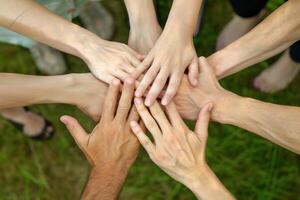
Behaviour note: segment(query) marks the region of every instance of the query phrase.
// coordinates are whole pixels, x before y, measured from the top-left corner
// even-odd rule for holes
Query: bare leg
[[[286,88],[292,81],[298,73],[300,68],[300,64],[292,60],[289,54],[289,50],[286,50],[282,57],[274,64],[269,68],[263,71],[259,76],[255,78],[254,83],[254,87],[264,92],[276,92]]]
[[[235,14],[231,21],[226,25],[220,34],[217,40],[216,49],[217,50],[223,49],[225,47],[229,44],[236,40],[247,33],[254,27],[259,23],[264,13],[264,11],[261,12],[261,13],[256,16],[247,18],[243,18]]]
[[[28,137],[32,137],[36,136],[41,133],[45,126],[45,119],[41,116],[31,111],[27,111],[23,108],[22,107],[18,108],[13,108],[0,110],[0,112],[4,118],[5,118],[11,121],[24,125],[23,129],[23,133]],[[53,127],[48,127],[47,131],[46,129],[46,134],[49,133],[49,134],[53,131]]]

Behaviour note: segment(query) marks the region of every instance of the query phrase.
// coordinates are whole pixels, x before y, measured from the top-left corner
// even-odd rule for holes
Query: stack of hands
[[[77,120],[69,116],[62,116],[61,120],[66,126],[75,140],[79,147],[85,154],[92,167],[89,180],[82,197],[84,199],[117,199],[129,169],[136,159],[138,155],[141,144],[147,152],[154,163],[169,175],[189,188],[200,199],[234,199],[231,195],[224,187],[210,169],[205,160],[205,151],[208,134],[208,126],[210,119],[210,114],[213,107],[212,103],[205,104],[198,116],[194,132],[186,126],[173,102],[165,106],[161,106],[156,100],[150,108],[145,106],[142,98],[134,97],[134,79],[128,78],[125,81],[123,87],[117,79],[109,87],[102,111],[102,117],[92,132],[88,134],[80,125]],[[149,130],[154,140],[152,141],[146,133],[145,127]],[[118,95],[121,88],[122,86],[122,94]],[[135,103],[132,105],[133,97]]]
[[[298,1],[290,1],[239,41],[207,58],[213,69],[202,56],[199,60],[193,44],[193,33],[196,27],[202,1],[198,0],[174,0],[165,28],[162,30],[157,20],[152,0],[124,0],[129,14],[130,26],[129,46],[115,42],[105,41],[94,34],[53,14],[33,1],[17,1],[4,2],[0,14],[0,24],[14,31],[38,40],[48,45],[79,57],[85,61],[93,75],[89,74],[73,74],[54,77],[30,77],[30,82],[21,76],[14,76],[12,82],[11,75],[2,75],[2,90],[10,99],[0,100],[0,108],[13,107],[41,103],[66,103],[76,105],[99,123],[88,135],[76,120],[69,116],[61,116],[61,121],[65,124],[90,163],[92,167],[89,180],[83,195],[83,199],[93,199],[110,200],[118,197],[129,169],[137,157],[141,143],[155,164],[176,180],[187,186],[200,199],[234,199],[210,169],[205,160],[205,151],[208,134],[208,126],[210,119],[223,123],[235,125],[255,133],[296,153],[300,153],[299,124],[295,119],[299,118],[300,108],[279,106],[241,97],[225,90],[219,85],[216,76],[221,77],[234,73],[279,51],[299,38],[299,20],[285,20],[291,18],[296,19],[300,5]],[[195,131],[189,130],[181,118],[197,120]],[[282,35],[273,30],[283,24],[288,24]],[[18,88],[18,94],[13,90],[7,91],[7,85]],[[28,89],[35,91],[32,96],[28,96]],[[271,38],[265,42],[266,34]],[[150,131],[150,135],[146,135],[146,128]],[[108,91],[105,84],[110,84]],[[285,17],[280,17],[283,12]],[[284,118],[285,124],[281,123]],[[49,22],[44,26],[45,21]],[[160,97],[160,102],[156,101]]]
[[[92,62],[88,59],[88,63],[92,72],[97,78],[110,84],[104,104],[100,121],[91,133],[87,134],[75,119],[69,116],[64,116],[60,119],[66,126],[92,166],[90,177],[83,195],[83,199],[117,199],[129,169],[138,155],[140,144],[144,147],[152,160],[156,164],[171,177],[190,188],[199,199],[234,199],[231,195],[222,185],[206,163],[205,158],[205,151],[208,134],[208,126],[213,103],[208,101],[203,105],[199,115],[197,109],[189,110],[183,104],[187,118],[197,119],[195,131],[190,130],[185,124],[172,100],[176,94],[184,78],[185,87],[192,88],[198,86],[200,68],[198,58],[193,43],[193,31],[199,15],[199,10],[195,12],[194,16],[187,16],[191,19],[179,19],[175,11],[171,12],[165,28],[162,32],[155,15],[145,17],[147,24],[143,21],[143,26],[134,19],[132,4],[130,0],[125,2],[129,13],[131,29],[129,40],[129,45],[140,53],[135,52],[125,45],[114,43],[110,52],[115,57],[109,57],[110,63],[104,63],[102,58],[101,63],[104,67],[94,67],[98,61]],[[152,3],[146,5],[151,1],[141,1],[140,3],[145,5],[150,14],[155,13]],[[205,59],[201,57],[201,61],[205,66],[207,71],[211,72]],[[144,126],[150,131],[155,141],[151,141]],[[182,2],[177,1],[175,7],[181,6]],[[188,76],[184,77],[185,70],[188,70]],[[119,92],[122,87],[122,94],[119,98]],[[156,99],[161,96],[160,104]],[[143,31],[142,27],[147,27],[147,31]],[[118,79],[124,82],[123,87]],[[139,4],[135,0],[134,5]],[[198,9],[202,1],[199,1]],[[106,55],[103,51],[100,55]],[[114,59],[117,63],[111,62]],[[217,85],[217,81],[213,79]]]

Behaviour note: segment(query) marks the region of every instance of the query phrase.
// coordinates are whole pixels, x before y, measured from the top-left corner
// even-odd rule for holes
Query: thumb
[[[74,139],[78,146],[82,149],[83,149],[86,143],[87,138],[87,134],[76,119],[70,116],[65,116],[67,115],[60,117],[60,121],[65,124],[66,127]]]
[[[208,134],[208,129],[210,118],[211,111],[213,107],[213,104],[211,103],[207,103],[209,104],[204,105],[201,110],[198,116],[197,122],[196,123],[195,132],[198,137],[202,142],[206,143],[207,138]]]
[[[208,63],[206,58],[202,56],[199,58],[199,64],[201,67],[201,72],[208,74],[213,74],[214,76],[214,72],[212,68],[209,63]]]

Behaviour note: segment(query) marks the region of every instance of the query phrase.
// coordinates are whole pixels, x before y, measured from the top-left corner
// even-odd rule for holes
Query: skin
[[[4,73],[0,73],[0,93],[4,94],[0,100],[0,110],[35,104],[60,103],[75,105],[94,120],[99,120],[102,110],[102,106],[107,90],[107,85],[99,81],[90,74],[73,74],[54,76],[36,76]]]
[[[231,124],[242,128],[254,133],[298,154],[300,153],[300,122],[294,119],[299,119],[300,115],[300,107],[277,105],[239,96],[223,89],[218,82],[211,67],[203,57],[199,59],[202,69],[200,74],[198,86],[194,87],[190,85],[186,76],[183,79],[174,101],[181,116],[185,119],[196,120],[200,109],[210,101],[215,105],[212,111],[212,119],[223,124]],[[104,82],[99,81],[90,74],[73,74],[49,77],[7,74],[0,77],[0,92],[6,94],[0,100],[0,109],[16,107],[34,104],[59,103],[63,103],[75,105],[85,112],[95,120],[98,120],[102,112],[104,98],[107,94],[107,86]]]
[[[193,43],[193,33],[196,27],[202,1],[196,0],[180,1],[182,0],[174,0],[169,16],[163,31],[146,57],[140,65],[135,71],[132,76],[137,79],[145,72],[145,74],[136,90],[135,95],[138,97],[144,96],[146,91],[148,92],[146,96],[145,103],[148,106],[152,105],[163,89],[168,79],[170,80],[162,100],[162,104],[167,105],[175,95],[179,86],[185,70],[187,67],[189,70],[189,79],[192,85],[197,85],[199,70],[197,55]],[[142,21],[146,18],[145,24],[149,23],[146,21],[156,21],[155,13],[152,0],[142,0],[143,3],[132,0],[125,0],[130,19],[138,19],[137,21]],[[150,14],[146,14],[147,17],[143,16],[145,13],[139,12],[142,11],[149,10]],[[134,20],[130,20],[132,21],[131,25],[132,29],[136,29],[135,27]],[[182,12],[189,13],[182,16]]]
[[[107,41],[102,39],[96,35],[81,27],[68,21],[61,17],[56,15],[34,1],[28,0],[18,1],[20,0],[12,0],[10,1],[0,0],[1,7],[0,10],[0,25],[13,31],[21,34],[60,50],[78,57],[82,59],[88,66],[91,72],[99,79],[109,84],[115,79],[125,80],[135,69],[140,63],[140,59],[144,58],[126,45],[120,43]],[[47,26],[45,26],[45,22],[47,22]]]
[[[134,79],[130,79],[125,82],[119,102],[118,101],[119,90],[121,86],[119,81],[114,81],[112,85],[109,88],[105,101],[101,119],[91,133],[87,134],[85,130],[80,125],[77,120],[69,116],[62,116],[61,120],[66,126],[78,145],[85,155],[91,166],[91,170],[90,175],[81,199],[87,200],[91,199],[108,200],[117,199],[120,193],[125,180],[128,173],[129,169],[135,161],[139,151],[140,146],[138,140],[131,131],[129,123],[131,120],[137,121],[139,117],[135,108],[132,104],[134,85]]]
[[[143,103],[142,99],[136,97],[135,101],[135,105],[145,125],[152,135],[154,139],[154,144],[148,137],[136,121],[131,121],[131,128],[149,155],[153,162],[174,179],[182,183],[194,192],[198,199],[212,199],[217,200],[234,199],[210,169],[205,160],[205,151],[208,134],[208,127],[210,116],[210,112],[212,108],[212,104],[208,104],[204,106],[199,115],[196,125],[195,132],[191,131],[185,124],[176,109],[175,103],[171,103],[165,107],[166,116],[164,112],[157,101],[148,110]]]
[[[214,67],[216,75],[220,78],[228,76],[244,69],[254,64],[264,60],[272,56],[277,54],[286,49],[300,38],[300,15],[299,11],[300,7],[300,2],[297,0],[289,0],[270,15],[248,33],[242,37],[221,50],[208,57],[209,63]]]

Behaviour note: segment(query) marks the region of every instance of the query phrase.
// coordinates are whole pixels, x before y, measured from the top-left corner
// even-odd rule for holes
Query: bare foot
[[[216,50],[218,50],[222,49],[237,39],[249,32],[252,28],[258,24],[264,13],[264,11],[263,11],[258,15],[253,17],[247,18],[242,18],[238,15],[234,15],[232,19],[224,28],[217,39]]]
[[[264,92],[271,93],[279,91],[285,89],[292,81],[296,76],[298,73],[300,68],[300,64],[293,61],[290,56],[288,49],[283,55],[277,62],[267,69],[263,71],[260,75],[256,77],[253,83],[254,87],[259,90]]]
[[[16,123],[23,125],[23,133],[28,137],[34,137],[40,135],[43,130],[46,124],[46,122],[44,118],[36,113],[35,113],[31,111],[27,111],[23,108],[11,108],[13,109],[8,109],[2,110],[0,111],[3,116],[4,117],[9,120]],[[52,126],[48,126],[44,133],[44,137],[46,140],[48,136],[52,136],[50,135],[53,131],[53,127]]]

